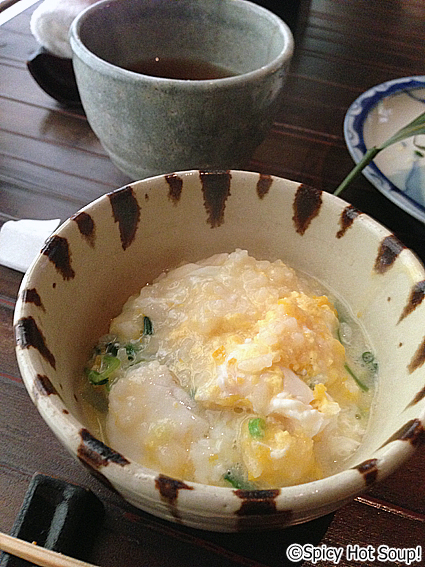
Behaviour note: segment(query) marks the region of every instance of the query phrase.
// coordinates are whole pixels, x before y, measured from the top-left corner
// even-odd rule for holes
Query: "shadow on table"
[[[291,544],[296,543],[301,545],[310,544],[314,546],[318,546],[325,534],[335,514],[330,514],[326,516],[307,523],[280,530],[273,530],[265,532],[256,532],[248,534],[213,534],[209,533],[204,537],[214,543],[240,555],[249,557],[252,560],[260,562],[270,567],[284,567],[288,566],[297,567],[301,565],[303,561],[297,562],[289,561],[286,555],[286,550]]]
[[[108,549],[115,548],[113,541],[117,537],[117,548],[121,550],[115,559],[126,562],[121,553],[127,553],[130,559],[128,564],[146,561],[145,565],[165,565],[169,567],[191,566],[214,567],[232,567],[239,565],[265,567],[301,567],[303,561],[296,562],[288,559],[286,553],[289,546],[294,544],[318,546],[325,535],[334,517],[334,513],[307,523],[286,528],[263,531],[232,533],[218,533],[192,529],[159,519],[134,509],[127,511],[118,521],[114,517],[114,510],[108,507],[105,524],[96,547],[102,555],[102,540],[104,536]],[[123,550],[122,541],[134,540],[134,547],[130,544]],[[120,533],[116,534],[117,526]],[[109,557],[113,564],[114,558]]]

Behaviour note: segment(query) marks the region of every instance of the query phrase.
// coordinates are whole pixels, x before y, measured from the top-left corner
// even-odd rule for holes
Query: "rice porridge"
[[[82,392],[91,422],[106,443],[127,457],[170,476],[208,484],[248,489],[278,487],[307,482],[337,472],[357,449],[366,429],[376,378],[377,366],[366,336],[345,305],[338,303],[338,311],[318,283],[297,273],[281,261],[257,261],[241,249],[230,254],[224,253],[196,263],[190,263],[165,273],[128,300],[119,316],[112,320],[108,335],[101,339],[87,365]]]

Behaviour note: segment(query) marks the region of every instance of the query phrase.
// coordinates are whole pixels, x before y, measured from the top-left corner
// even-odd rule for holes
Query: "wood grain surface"
[[[254,566],[280,567],[301,564],[290,561],[285,554],[291,543],[344,547],[357,545],[376,549],[381,545],[409,548],[424,546],[421,565],[425,565],[425,449],[423,444],[403,468],[336,513],[311,523],[285,530],[252,535],[204,533],[174,525],[138,511],[102,486],[74,461],[58,443],[33,406],[22,382],[15,358],[12,324],[14,306],[22,274],[0,266],[0,531],[9,532],[19,510],[32,475],[41,472],[89,487],[105,503],[106,517],[89,561],[104,566],[201,567]],[[343,135],[343,120],[348,107],[362,92],[386,80],[413,75],[425,75],[425,2],[419,0],[300,0],[296,19],[292,23],[296,47],[279,114],[271,132],[248,165],[248,169],[285,177],[332,192],[353,166]],[[0,224],[10,219],[31,218],[66,218],[95,198],[128,182],[128,178],[111,163],[82,113],[62,106],[42,91],[28,72],[26,62],[38,47],[30,32],[32,7],[0,26]],[[343,198],[381,222],[425,262],[425,225],[409,216],[384,197],[362,176],[343,194]],[[344,555],[339,564],[344,566],[406,565],[402,562],[348,560]],[[285,4],[283,0],[268,5],[285,17]],[[331,567],[335,562],[325,559],[314,563],[320,567]]]

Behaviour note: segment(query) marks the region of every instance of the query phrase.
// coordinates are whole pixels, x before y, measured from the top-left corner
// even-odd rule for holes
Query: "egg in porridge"
[[[256,260],[242,249],[231,253],[218,254],[199,262],[186,264],[164,273],[128,300],[119,316],[112,320],[108,334],[100,340],[87,367],[82,391],[91,421],[107,444],[138,463],[173,477],[213,485],[249,489],[258,489],[294,485],[318,479],[338,471],[358,448],[366,429],[376,378],[377,364],[364,332],[344,304],[337,308],[315,281],[297,273],[281,261]]]

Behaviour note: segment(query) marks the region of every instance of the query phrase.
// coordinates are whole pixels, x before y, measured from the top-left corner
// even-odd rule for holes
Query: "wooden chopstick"
[[[75,559],[57,552],[49,550],[37,545],[11,536],[4,533],[0,532],[0,550],[20,558],[31,562],[41,567],[97,567],[81,560]]]

